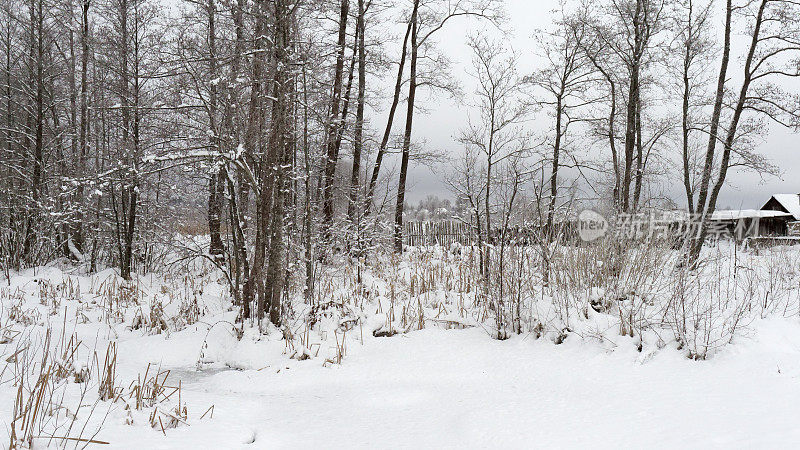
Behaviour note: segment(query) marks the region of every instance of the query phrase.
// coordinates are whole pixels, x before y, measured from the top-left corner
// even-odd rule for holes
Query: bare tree
[[[89,13],[91,4],[91,0],[83,0],[81,3],[81,31],[80,35],[81,47],[80,96],[80,116],[79,149],[80,153],[79,162],[79,167],[83,169],[86,165],[89,154],[89,117],[88,110],[89,106],[88,83],[88,72],[90,55],[89,46]],[[79,206],[75,239],[75,244],[79,252],[84,252],[85,233],[84,230],[84,208]],[[84,183],[80,183],[76,195],[77,201],[83,205],[84,199]]]
[[[420,0],[414,0],[414,5],[409,22],[411,23],[411,37],[410,41],[411,49],[411,54],[408,97],[405,130],[403,137],[403,143],[398,187],[396,201],[394,219],[394,246],[395,252],[402,253],[403,247],[402,235],[403,213],[405,202],[406,181],[408,170],[411,137],[413,126],[414,106],[417,84],[418,38],[418,34],[419,6]]]
[[[520,125],[526,114],[526,109],[521,98],[523,81],[516,71],[517,59],[499,44],[482,35],[470,37],[469,44],[473,53],[473,75],[477,82],[476,94],[479,117],[475,124],[471,121],[467,129],[463,130],[458,139],[464,146],[476,149],[483,157],[483,168],[485,172],[483,178],[483,229],[485,234],[478,242],[490,243],[492,237],[493,193],[493,183],[496,166],[519,156],[526,150],[525,137]],[[482,272],[486,278],[489,274],[490,246],[482,246]]]
[[[710,35],[710,19],[712,2],[701,3],[696,0],[683,0],[676,6],[675,21],[679,31],[674,42],[675,51],[680,53],[682,61],[680,68],[681,128],[680,141],[683,181],[689,213],[694,213],[694,190],[696,182],[694,175],[698,168],[697,153],[694,143],[700,140],[692,137],[703,131],[702,125],[696,117],[708,103],[704,90],[709,83],[708,69],[712,60],[713,45]]]
[[[637,202],[635,194],[636,185],[641,185],[641,179],[646,169],[644,165],[645,158],[641,135],[642,91],[647,71],[652,68],[659,37],[663,30],[664,2],[656,0],[611,0],[599,8],[585,7],[582,16],[592,29],[594,34],[591,44],[584,47],[592,64],[599,70],[610,85],[612,106],[608,132],[613,159],[617,159],[614,124],[617,103],[624,97],[625,103],[623,154],[613,167],[616,175],[614,198],[618,209],[627,212],[635,208]],[[619,71],[624,71],[624,78],[618,76]]]
[[[780,87],[779,81],[800,77],[800,73],[794,59],[800,54],[800,27],[794,18],[800,11],[800,7],[796,2],[787,0],[763,0],[738,3],[728,0],[725,4],[725,23],[723,31],[723,48],[715,97],[709,123],[709,137],[695,210],[703,217],[699,235],[691,244],[687,259],[691,265],[695,265],[708,232],[710,219],[715,210],[719,193],[724,185],[729,168],[740,162],[736,160],[748,160],[753,158],[744,140],[750,127],[742,121],[768,119],[784,126],[797,127],[800,113],[792,95]],[[745,51],[740,83],[732,98],[726,100],[727,86],[730,80],[728,74],[731,55],[731,38],[735,25],[734,18],[738,18],[749,35],[749,42]],[[718,165],[714,165],[718,146],[722,147]],[[722,112],[725,105],[731,105],[724,117]],[[712,171],[717,173],[712,184]],[[722,125],[723,116],[728,124]]]
[[[448,21],[458,17],[474,17],[486,19],[494,23],[502,18],[498,11],[498,3],[493,0],[464,0],[441,2],[437,0],[414,0],[413,6],[408,22],[411,26],[410,33],[410,68],[406,120],[401,152],[401,161],[394,217],[394,247],[396,252],[402,252],[402,235],[403,211],[405,204],[405,195],[412,136],[416,94],[417,87],[422,86],[452,90],[453,86],[442,80],[442,74],[446,75],[442,69],[447,63],[446,59],[437,59],[433,56],[434,50],[433,39],[437,32],[443,28]],[[433,61],[442,66],[430,71],[418,72],[421,52],[424,60]],[[378,178],[373,170],[373,179]]]
[[[349,0],[341,0],[340,13],[338,28],[337,53],[332,82],[333,91],[330,102],[330,111],[327,124],[328,132],[326,136],[326,157],[324,167],[323,192],[323,209],[326,228],[331,226],[334,214],[333,193],[334,176],[338,159],[338,144],[342,141],[338,138],[343,123],[339,117],[342,106],[342,90],[344,67],[346,34],[349,10]]]
[[[559,169],[564,164],[561,160],[563,152],[568,149],[569,140],[568,131],[576,124],[585,120],[579,111],[603,98],[592,92],[591,87],[598,80],[584,50],[588,31],[585,23],[570,17],[562,10],[560,17],[556,22],[556,29],[540,35],[540,48],[547,62],[547,66],[526,79],[541,92],[536,102],[544,107],[553,118],[552,138],[546,140],[551,148],[549,185],[550,189],[545,228],[547,233],[551,233],[558,197]]]
[[[364,126],[364,114],[366,87],[366,57],[365,34],[365,17],[369,4],[365,5],[364,0],[358,0],[357,32],[358,40],[357,46],[358,50],[358,82],[357,105],[353,143],[353,158],[349,193],[348,216],[357,231],[360,226],[360,216],[358,196],[359,192]]]

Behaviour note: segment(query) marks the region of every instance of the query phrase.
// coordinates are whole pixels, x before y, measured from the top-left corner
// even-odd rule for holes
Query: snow
[[[49,326],[54,337],[75,333],[82,343],[69,367],[91,377],[88,382],[62,381],[65,408],[73,412],[79,403],[77,428],[87,422],[85,437],[92,436],[117,448],[491,448],[503,447],[570,448],[787,448],[800,440],[800,325],[796,279],[800,249],[788,247],[735,255],[740,276],[752,288],[761,276],[785,291],[756,296],[771,304],[743,320],[729,345],[715,347],[707,361],[693,361],[664,330],[655,329],[635,338],[620,335],[616,316],[587,308],[586,317],[565,323],[571,330],[558,346],[550,334],[523,333],[502,341],[491,338],[496,333],[474,317],[456,313],[456,302],[469,303],[470,296],[430,290],[418,295],[430,303],[447,302],[448,311],[437,317],[428,310],[426,328],[402,330],[390,337],[374,337],[372,331],[387,326],[387,316],[372,302],[365,308],[343,305],[336,314],[322,315],[305,342],[284,340],[284,329],[245,327],[241,336],[222,277],[202,261],[188,275],[151,274],[137,277],[128,288],[112,268],[93,275],[73,275],[52,266],[15,273],[1,289],[0,338],[0,365],[22,345],[33,347]],[[169,370],[168,386],[181,386],[180,401],[187,409],[186,423],[164,429],[150,426],[149,417],[155,410],[174,411],[177,394],[153,407],[130,411],[129,385],[149,373]],[[109,342],[117,343],[116,387],[124,393],[119,401],[97,401],[97,369],[92,355],[102,360]],[[9,368],[0,377],[0,439],[7,441],[16,391]],[[436,268],[449,264],[442,253],[411,253],[390,271],[407,278],[417,273],[412,257]],[[147,320],[162,308],[168,328],[133,327],[137,315]],[[618,294],[594,286],[586,291],[586,302],[600,302]],[[367,270],[363,281],[373,293],[385,288],[386,280]],[[29,312],[31,324],[7,318],[10,309]],[[195,300],[200,318],[188,324],[185,306]],[[340,364],[330,363],[341,342],[345,352]],[[343,334],[342,325],[353,317],[360,323]],[[549,313],[541,303],[537,312],[544,319]],[[297,303],[298,318],[310,314]],[[350,288],[343,282],[337,296]],[[716,258],[727,258],[724,248]],[[111,297],[115,314],[106,303]],[[333,279],[347,278],[337,272]]]
[[[712,220],[728,220],[746,218],[761,218],[784,217],[790,216],[790,214],[780,211],[744,209],[746,210],[723,210],[715,211],[712,215]]]
[[[71,238],[67,240],[68,248],[71,254],[79,261],[83,261],[84,258],[83,255],[74,244],[73,240]]]
[[[126,448],[182,448],[192,441],[206,448],[230,448],[254,438],[256,448],[427,448],[486,447],[701,448],[785,446],[800,439],[798,403],[800,399],[799,328],[796,321],[766,323],[779,330],[743,344],[735,355],[706,362],[693,362],[667,351],[647,359],[633,349],[606,353],[592,345],[570,340],[557,347],[549,342],[522,337],[504,341],[490,340],[482,330],[423,330],[400,337],[370,340],[341,367],[325,368],[309,362],[293,362],[261,370],[227,370],[202,372],[184,385],[184,397],[189,404],[215,404],[214,418],[171,431],[169,439],[151,431],[140,433],[135,427],[111,426],[99,435],[125,442]]]
[[[744,209],[739,210],[716,210],[712,215],[711,220],[731,220],[745,218],[761,218],[784,217],[789,217],[791,214],[780,211],[768,210]],[[663,221],[685,221],[690,219],[690,214],[685,210],[672,210],[660,212],[653,218]]]
[[[772,196],[793,216],[795,220],[800,220],[800,194],[776,194]]]

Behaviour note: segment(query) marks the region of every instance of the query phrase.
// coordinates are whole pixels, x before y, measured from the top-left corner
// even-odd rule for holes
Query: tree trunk
[[[394,118],[399,102],[402,85],[402,77],[407,54],[407,44],[412,29],[413,23],[410,21],[407,27],[403,43],[399,64],[393,98],[382,140],[377,152],[375,164],[373,168],[365,200],[365,209],[367,215],[370,211],[382,163],[391,133]]]
[[[552,157],[552,165],[550,181],[550,198],[548,204],[545,233],[543,254],[548,252],[549,244],[555,237],[553,230],[555,209],[557,200],[558,178],[560,153],[561,149],[563,110],[563,94],[564,90],[562,83],[562,88],[556,100],[556,120],[555,139]],[[550,271],[550,260],[548,256],[543,259],[543,281],[546,285],[549,281]]]
[[[220,257],[224,254],[224,248],[221,236],[221,220],[224,188],[223,171],[223,165],[217,165],[212,173],[209,182],[208,209],[208,221],[210,237],[209,254]],[[212,81],[210,89],[208,109],[209,121],[209,126],[211,133],[211,149],[214,154],[220,153],[220,143],[221,131],[217,126],[218,102],[218,82]],[[207,10],[208,18],[208,41],[209,75],[213,81],[218,79],[217,68],[215,18],[215,8],[214,0],[208,0]]]
[[[82,5],[81,40],[80,108],[79,153],[80,151],[79,164],[82,169],[86,167],[88,154],[88,134],[89,130],[88,101],[88,71],[89,49],[89,23],[88,14],[90,6],[90,0],[83,0]],[[78,184],[77,193],[77,199],[80,203],[78,209],[77,227],[75,234],[75,245],[77,249],[83,253],[84,247],[85,235],[83,221],[84,223],[84,182]]]
[[[5,150],[9,159],[11,159],[14,152],[14,141],[15,127],[13,109],[13,99],[11,79],[12,69],[12,61],[13,55],[12,51],[11,28],[11,21],[7,21],[4,52],[6,57],[4,63],[4,70],[6,73],[6,80],[4,93],[6,106],[5,129]],[[12,175],[12,168],[11,164],[6,164],[5,169],[6,188],[5,197],[7,203],[5,206],[8,212],[7,217],[8,222],[1,226],[7,226],[15,235],[18,228],[17,221],[10,212],[16,209],[16,203],[12,198],[11,192],[15,192],[15,184]]]
[[[348,211],[348,215],[351,222],[355,228],[356,236],[360,236],[358,228],[360,225],[356,215],[359,215],[358,194],[360,182],[360,177],[361,157],[363,141],[363,132],[364,110],[366,82],[366,59],[365,40],[364,36],[365,32],[365,13],[364,0],[358,0],[358,17],[357,22],[358,46],[358,88],[353,149],[353,158],[350,185],[350,195]]]
[[[744,74],[741,87],[731,120],[726,132],[718,176],[712,190],[708,202],[703,211],[699,237],[693,241],[688,260],[691,265],[695,267],[708,231],[711,218],[715,210],[718,196],[725,181],[730,162],[730,158],[732,150],[752,79],[752,66],[758,44],[761,39],[760,33],[764,18],[764,13],[770,0],[761,0],[759,8],[753,26],[751,40],[744,66]],[[726,19],[726,46],[723,57],[723,66],[727,66],[729,48],[730,24]],[[727,16],[731,12],[729,0]],[[698,209],[703,204],[698,200]],[[724,90],[724,79],[722,86]],[[713,133],[710,139],[714,137]]]
[[[725,84],[727,80],[727,71],[729,63],[732,26],[732,10],[733,12],[732,0],[728,0],[726,4],[726,16],[724,32],[724,43],[716,94],[714,104],[711,120],[709,127],[709,138],[699,190],[696,211],[700,212],[704,211],[714,162],[715,150],[718,140],[717,136],[723,103],[724,98]]]
[[[633,27],[634,39],[629,72],[630,77],[626,110],[626,123],[624,165],[622,188],[622,206],[624,212],[629,212],[631,205],[631,186],[633,175],[633,165],[636,142],[636,118],[640,92],[640,75],[643,41],[641,20],[643,13],[643,0],[636,0],[635,10],[632,27]]]
[[[554,220],[554,216],[557,197],[559,162],[561,146],[563,113],[562,108],[562,99],[563,89],[561,94],[559,94],[556,100],[556,120],[555,139],[552,157],[552,165],[550,181],[550,199],[548,205],[547,214],[546,231],[549,242],[553,236],[552,229]]]
[[[410,70],[409,91],[407,103],[407,111],[400,170],[395,212],[394,237],[394,248],[396,253],[402,253],[403,249],[403,238],[402,234],[403,218],[403,213],[405,201],[406,182],[410,152],[411,137],[413,124],[414,106],[417,83],[416,75],[418,51],[417,40],[419,0],[415,0],[411,17],[412,28],[411,35],[411,53]]]
[[[289,54],[291,17],[289,0],[275,0],[274,48],[275,74],[273,86],[273,103],[269,153],[274,165],[273,174],[274,193],[273,212],[271,216],[269,263],[265,283],[267,300],[269,301],[269,319],[277,327],[281,322],[281,301],[284,289],[284,260],[285,256],[283,235],[285,214],[285,197],[288,168],[292,161],[291,155],[288,151],[294,138],[291,128],[293,122],[290,116],[290,111],[293,83],[291,83],[289,68],[290,63]]]
[[[128,13],[128,5],[127,0],[120,0],[120,17],[121,41],[119,50],[120,54],[121,72],[121,86],[120,90],[121,100],[122,135],[122,148],[124,153],[129,154],[132,150],[129,146],[129,137],[130,127],[128,55],[128,29],[127,25]],[[122,216],[118,221],[121,226],[117,233],[122,235],[118,238],[118,242],[120,254],[120,268],[123,279],[129,279],[131,270],[130,263],[130,258],[125,244],[127,241],[127,215],[128,189],[125,185],[126,181],[122,180],[121,205]]]
[[[693,6],[690,0],[689,5],[687,27],[687,40],[684,44],[684,55],[682,77],[683,86],[682,97],[682,121],[681,125],[683,176],[684,187],[686,195],[688,210],[691,215],[695,212],[694,205],[694,195],[691,183],[691,173],[689,148],[690,126],[689,120],[690,110],[690,80],[689,76],[691,56],[691,47],[693,43],[692,32]]]
[[[43,13],[42,0],[38,0],[37,4],[32,4],[30,10],[31,25],[34,39],[32,52],[35,56],[34,66],[35,70],[34,79],[35,87],[34,102],[35,106],[34,125],[35,129],[32,153],[33,157],[33,171],[31,181],[31,190],[33,203],[28,216],[23,254],[30,257],[34,241],[38,236],[38,219],[42,191],[44,163],[43,156],[44,102],[44,59]]]
[[[645,163],[642,138],[641,103],[640,95],[637,99],[636,120],[636,150],[637,154],[636,159],[636,170],[634,184],[634,190],[632,210],[634,212],[638,211],[643,181],[643,174]]]
[[[264,123],[265,118],[264,109],[264,59],[261,55],[267,54],[267,39],[263,36],[266,31],[266,15],[267,4],[262,0],[256,3],[256,24],[255,29],[257,57],[253,57],[252,82],[247,130],[245,138],[245,149],[251,155],[261,153],[260,149],[263,144],[260,130]],[[250,306],[256,298],[257,289],[261,282],[262,276],[262,271],[266,257],[268,221],[270,211],[271,193],[266,173],[269,166],[267,162],[263,161],[259,172],[262,179],[260,191],[256,206],[256,230],[252,264],[244,282],[242,299],[243,305],[243,318],[251,318]],[[240,196],[240,203],[248,200]],[[263,310],[263,304],[258,309]]]
[[[323,188],[323,209],[325,228],[325,240],[330,239],[329,229],[332,223],[334,213],[333,196],[333,187],[337,158],[336,144],[339,127],[338,121],[341,102],[341,97],[346,31],[349,7],[349,0],[342,0],[341,4],[337,46],[337,56],[333,80],[333,89],[326,142],[326,158],[324,167]]]
[[[313,304],[315,281],[314,263],[312,239],[312,218],[313,210],[312,205],[311,178],[312,168],[308,142],[309,133],[308,96],[306,65],[301,65],[302,75],[303,97],[303,143],[304,165],[304,189],[305,193],[304,206],[303,229],[303,237],[305,268],[305,300],[307,304]]]

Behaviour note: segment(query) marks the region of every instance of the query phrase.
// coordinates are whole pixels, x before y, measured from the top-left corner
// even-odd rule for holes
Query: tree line
[[[0,145],[0,261],[8,271],[68,257],[92,270],[116,265],[123,279],[158,266],[165,249],[191,246],[175,234],[208,235],[193,253],[222,267],[243,317],[281,322],[288,286],[301,278],[306,298],[313,298],[315,271],[338,254],[360,259],[378,245],[400,252],[410,164],[443,158],[448,183],[458,198],[460,217],[476,231],[485,272],[503,267],[490,268],[488,233],[522,219],[539,221],[550,231],[577,197],[589,197],[616,212],[641,212],[661,201],[664,180],[681,179],[688,209],[704,219],[699,237],[686,243],[686,258],[696,262],[729,169],[740,166],[771,173],[776,169],[756,148],[768,122],[795,128],[800,102],[790,87],[799,74],[800,30],[795,19],[798,5],[791,0],[573,0],[561,2],[544,30],[516,30],[537,36],[536,48],[512,50],[501,36],[508,23],[500,0],[183,0],[176,5],[149,0],[0,0]],[[469,120],[455,137],[452,155],[434,152],[414,138],[415,117],[425,105],[421,92],[455,95],[471,108]],[[440,42],[452,23],[459,20],[496,31],[468,35],[474,91],[462,93]],[[520,51],[535,55],[539,67],[530,74],[518,70]],[[199,216],[204,218],[193,234],[188,224]],[[558,237],[548,231],[541,240],[550,242]]]

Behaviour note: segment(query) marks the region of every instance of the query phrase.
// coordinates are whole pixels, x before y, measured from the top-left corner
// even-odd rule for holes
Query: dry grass
[[[430,247],[412,248],[401,257],[376,250],[362,268],[347,258],[319,269],[315,279],[315,294],[289,327],[288,337],[298,340],[300,351],[291,346],[290,354],[306,358],[313,343],[312,333],[333,343],[325,364],[341,362],[340,340],[342,329],[364,328],[364,319],[377,313],[386,319],[383,325],[369,332],[381,338],[429,327],[454,328],[481,326],[494,338],[504,339],[513,334],[526,334],[537,338],[547,336],[558,344],[573,334],[607,341],[615,335],[629,337],[640,350],[646,345],[662,346],[672,343],[692,359],[702,359],[732,340],[754,317],[798,315],[800,308],[800,264],[792,263],[791,250],[778,248],[745,252],[731,244],[706,249],[700,269],[690,270],[681,264],[681,250],[671,240],[607,241],[594,245],[551,244],[545,253],[536,246],[511,246],[490,251],[490,273],[481,274],[478,249],[471,247],[448,249]],[[290,298],[302,298],[302,291],[290,292]],[[599,328],[603,323],[612,323],[614,328]],[[302,287],[303,283],[297,280],[290,285]]]

